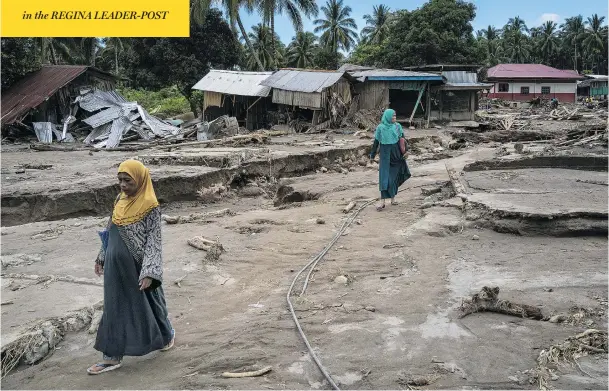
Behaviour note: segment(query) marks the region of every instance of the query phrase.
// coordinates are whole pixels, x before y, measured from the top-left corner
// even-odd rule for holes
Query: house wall
[[[606,81],[593,81],[590,85],[590,96],[597,97],[606,97],[608,94],[608,82]]]
[[[356,94],[359,94],[359,109],[366,109],[370,110],[378,108],[384,108],[389,107],[389,92],[388,83],[384,82],[369,81],[356,84],[354,88]]]
[[[433,120],[454,121],[469,121],[475,119],[475,112],[477,108],[477,90],[455,90],[451,91],[447,90],[441,90],[434,94],[434,99],[431,108],[431,117]]]
[[[296,106],[304,108],[317,109],[322,109],[322,93],[308,93],[293,91],[282,90],[273,88],[272,102],[278,104],[282,104],[290,106]]]
[[[490,98],[499,98],[507,100],[522,101],[527,101],[535,98],[539,96],[551,98],[556,98],[560,101],[565,102],[575,102],[577,93],[577,83],[574,81],[556,81],[550,80],[546,81],[534,80],[526,80],[512,81],[507,80],[503,81],[494,81],[488,96]],[[499,92],[499,84],[507,83],[509,87],[507,92]],[[529,87],[529,95],[521,94],[521,87]],[[542,87],[550,87],[550,94],[542,95]]]

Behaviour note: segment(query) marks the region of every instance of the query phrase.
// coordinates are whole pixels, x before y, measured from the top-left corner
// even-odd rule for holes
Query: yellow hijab
[[[131,197],[122,192],[118,200],[115,204],[112,219],[113,223],[118,226],[123,226],[135,223],[141,220],[153,209],[159,205],[153,186],[149,170],[141,162],[134,160],[127,160],[120,164],[118,171],[120,173],[126,173],[133,178],[137,186],[137,191],[135,195]]]

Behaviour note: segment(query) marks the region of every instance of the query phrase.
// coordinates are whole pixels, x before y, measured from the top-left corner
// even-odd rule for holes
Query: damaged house
[[[222,116],[235,117],[240,127],[244,127],[251,131],[266,127],[268,121],[267,114],[270,110],[275,110],[275,106],[270,98],[271,87],[261,85],[261,82],[270,76],[273,72],[253,72],[218,70],[212,70],[191,88],[204,92],[203,112],[203,120],[212,121]]]
[[[272,102],[290,111],[296,111],[314,126],[321,125],[329,121],[337,121],[339,113],[335,112],[337,107],[345,108],[350,106],[352,98],[352,89],[351,82],[355,81],[347,72],[294,69],[280,69],[261,82],[261,85],[272,88]]]
[[[1,96],[1,115],[2,127],[11,125],[33,130],[41,143],[51,144],[54,138],[59,142],[75,142],[74,134],[85,132],[88,133],[83,142],[96,148],[116,148],[123,139],[139,139],[150,140],[156,137],[180,137],[180,129],[151,115],[136,102],[129,102],[114,90],[116,80],[113,75],[88,66],[55,65],[43,67],[38,71],[27,76]]]
[[[8,125],[36,122],[49,122],[55,124],[61,124],[69,117],[75,115],[71,104],[80,94],[82,89],[97,89],[103,91],[109,91],[114,89],[116,80],[114,76],[110,74],[89,66],[63,65],[49,65],[43,67],[39,70],[28,75],[13,86],[7,91],[2,93],[1,102],[1,124],[3,128]]]
[[[416,122],[421,124],[430,122],[431,109],[430,111],[431,88],[444,84],[444,79],[442,75],[437,74],[388,69],[365,69],[358,68],[347,68],[349,74],[360,82],[354,86],[359,109],[362,110],[366,109],[391,108],[395,110],[399,122]]]
[[[439,74],[445,79],[445,83],[431,88],[431,121],[473,121],[475,118],[475,113],[479,106],[479,100],[482,91],[487,91],[494,85],[489,83],[479,83],[477,71],[482,67],[477,65],[427,65],[423,66],[406,68],[409,70],[421,71]]]

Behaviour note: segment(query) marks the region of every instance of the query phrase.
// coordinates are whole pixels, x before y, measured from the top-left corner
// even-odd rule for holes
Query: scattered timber
[[[183,216],[173,216],[163,215],[162,218],[167,224],[176,224],[191,223],[197,221],[203,221],[207,219],[220,217],[233,214],[229,208],[225,208],[217,211],[204,213],[193,213],[189,215]]]
[[[272,367],[269,366],[256,371],[240,372],[224,372],[221,377],[230,378],[235,378],[256,377],[261,376],[271,371]]]
[[[540,308],[529,305],[515,303],[505,300],[499,300],[499,287],[490,288],[485,286],[481,289],[479,293],[474,294],[471,298],[464,300],[460,308],[461,312],[460,319],[468,315],[479,312],[492,312],[524,318],[528,318],[536,320],[543,320],[544,317]]]

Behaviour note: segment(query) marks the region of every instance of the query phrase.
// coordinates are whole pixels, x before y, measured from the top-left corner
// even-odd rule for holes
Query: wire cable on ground
[[[291,299],[291,294],[298,279],[303,272],[309,268],[310,269],[305,279],[303,287],[300,296],[304,294],[308,285],[308,282],[312,272],[317,264],[327,253],[338,240],[359,214],[364,208],[373,203],[377,199],[373,199],[364,203],[344,221],[342,225],[333,238],[323,250],[316,256],[296,274],[291,284],[286,297],[290,312],[300,335],[304,342],[311,356],[321,372],[333,389],[340,390],[315,353],[303,331],[294,309]]]

